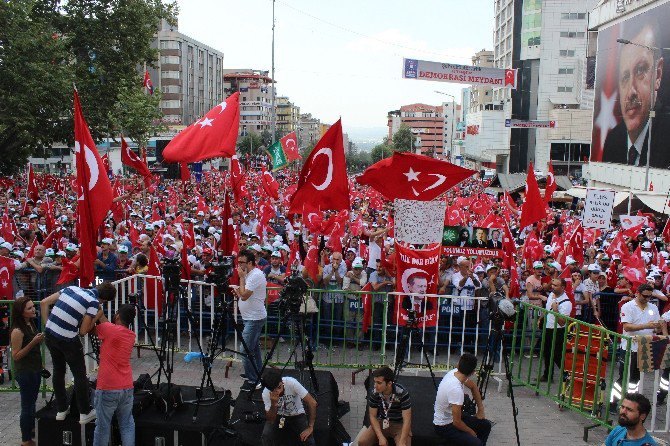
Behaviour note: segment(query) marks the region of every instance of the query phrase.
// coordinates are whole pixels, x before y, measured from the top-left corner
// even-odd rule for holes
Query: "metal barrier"
[[[627,389],[631,356],[631,338],[609,330],[603,327],[583,322],[521,301],[514,326],[510,358],[511,373],[515,382],[531,389],[564,407],[579,413],[597,424],[585,429],[585,439],[589,429],[599,425],[610,427],[616,422],[608,410],[611,397],[621,398],[620,389]],[[619,373],[617,364],[623,367],[623,382],[617,384]],[[628,340],[626,349],[617,351],[622,339]],[[548,316],[553,316],[553,326],[548,328],[545,322]],[[557,316],[567,321],[564,329],[558,325]],[[549,379],[542,380],[542,362],[546,371]],[[553,378],[558,377],[556,387]],[[554,373],[555,365],[559,371]]]

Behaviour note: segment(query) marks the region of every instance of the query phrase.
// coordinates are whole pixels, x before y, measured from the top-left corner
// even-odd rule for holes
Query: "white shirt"
[[[295,379],[291,377],[283,377],[282,380],[284,384],[284,392],[277,404],[277,414],[280,416],[293,416],[301,414],[305,414],[305,412],[302,400],[309,392]],[[270,390],[263,388],[262,397],[266,412],[270,410],[271,406],[270,394]]]
[[[627,302],[621,307],[620,314],[620,319],[622,324],[627,323],[638,325],[656,321],[661,319],[658,309],[654,304],[648,302],[645,310],[641,309],[637,303],[637,299]],[[622,334],[629,336],[636,336],[653,335],[654,331],[653,329],[646,329],[628,332],[624,329]],[[632,352],[638,352],[638,344],[633,338],[631,349]],[[621,339],[621,348],[625,350],[627,347],[627,339]]]
[[[245,285],[246,289],[252,291],[252,295],[244,302],[241,298],[238,303],[239,310],[243,320],[261,320],[266,318],[267,314],[265,305],[267,281],[265,275],[259,269],[254,267],[246,276]]]
[[[366,267],[376,269],[377,265],[376,266],[376,261],[381,258],[381,247],[372,239],[369,244],[368,251],[368,263]]]
[[[454,288],[454,294],[459,296],[474,297],[476,285],[472,278],[468,277],[462,289],[459,285],[463,277],[462,272],[458,271],[452,275],[452,284]],[[475,299],[469,298],[471,299],[454,299],[454,305],[460,305],[462,309],[470,311],[474,309]]]
[[[465,390],[464,385],[454,376],[457,369],[453,369],[446,374],[441,381],[437,391],[434,407],[434,416],[433,425],[444,426],[453,423],[452,409],[452,405],[464,405],[464,394]]]
[[[661,316],[664,321],[669,322],[670,322],[670,310],[666,312]]]
[[[560,302],[558,305],[558,312],[563,315],[570,316],[572,309],[572,303],[565,292],[557,298],[553,292],[548,295],[548,297],[545,308],[550,311],[552,310],[552,306],[554,302]],[[558,324],[554,327],[555,321],[555,317],[552,313],[547,313],[545,318],[546,324],[547,329],[561,328],[565,325]]]

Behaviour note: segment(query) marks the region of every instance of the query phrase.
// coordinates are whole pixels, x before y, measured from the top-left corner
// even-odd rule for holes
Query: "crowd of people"
[[[99,233],[95,275],[106,283],[132,274],[160,275],[163,259],[181,258],[191,280],[206,280],[224,255],[232,255],[237,261],[233,282],[245,325],[244,338],[256,350],[261,328],[266,318],[265,287],[282,287],[294,269],[314,288],[337,292],[323,294],[316,310],[335,320],[349,320],[349,300],[361,299],[355,292],[365,289],[380,293],[397,291],[395,266],[394,205],[373,190],[350,179],[351,208],[340,212],[312,211],[303,215],[288,212],[298,173],[285,169],[275,174],[278,192],[266,186],[263,164],[243,159],[235,161],[244,184],[221,171],[204,172],[201,182],[155,179],[147,190],[138,178],[114,176],[114,204]],[[519,227],[523,194],[488,193],[485,181],[471,177],[446,193],[445,225],[467,228],[476,235],[466,246],[495,249],[496,256],[441,255],[436,283],[439,294],[463,296],[457,303],[471,318],[465,321],[467,328],[487,320],[476,316],[471,298],[497,294],[542,306],[547,309],[629,335],[666,332],[670,314],[670,267],[663,219],[659,214],[640,214],[644,223],[632,227],[614,219],[611,229],[595,230],[580,227],[582,200],[552,205],[546,219],[525,228]],[[38,382],[34,347],[45,339],[54,361],[54,380],[59,380],[71,346],[62,340],[63,333],[45,320],[43,337],[31,319],[31,299],[52,303],[53,296],[74,295],[79,265],[76,207],[77,198],[72,189],[72,178],[38,174],[38,195],[30,194],[23,176],[1,179],[7,193],[0,195],[0,259],[11,259],[12,273],[1,282],[3,295],[18,299],[14,309],[23,317],[14,319],[17,335],[12,334],[13,352],[27,402],[22,411],[27,421],[34,412],[34,383]],[[260,350],[245,362],[246,387],[260,386],[259,367]],[[621,310],[632,308],[655,308],[652,316],[642,321]],[[564,330],[565,318],[545,321],[547,330]],[[31,424],[21,421],[24,444],[31,442]],[[552,380],[553,367],[545,357],[542,380]],[[61,389],[55,386],[59,412],[66,412]],[[375,305],[373,319],[382,320],[382,305]],[[90,321],[96,320],[97,306],[91,304]],[[342,332],[346,340],[355,340],[356,332]],[[660,385],[667,395],[667,370]],[[490,228],[490,241],[477,228]],[[635,382],[636,365],[632,369],[631,382]],[[578,231],[581,235],[578,245],[573,242]],[[66,362],[77,370],[81,364]]]

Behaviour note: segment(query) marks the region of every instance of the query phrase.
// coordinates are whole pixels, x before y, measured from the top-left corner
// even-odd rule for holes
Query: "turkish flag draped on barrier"
[[[369,185],[390,200],[399,199],[404,199],[422,201],[431,201],[457,184],[475,174],[474,170],[466,169],[441,160],[437,160],[431,157],[404,152],[395,152],[392,156],[384,159],[372,165],[361,175],[355,179],[360,185]]]
[[[337,120],[324,135],[316,145],[305,162],[300,174],[297,190],[292,197],[290,209],[290,213],[302,213],[304,205],[318,200],[322,209],[339,210],[350,208],[350,196],[346,170],[341,120]]]
[[[121,160],[123,164],[132,168],[136,170],[138,174],[144,177],[151,176],[148,166],[143,162],[135,152],[131,150],[123,137],[121,139]]]
[[[209,111],[206,115],[182,131],[170,141],[163,151],[163,158],[168,162],[190,163],[218,157],[232,157],[235,153],[238,134],[240,116],[239,103],[239,91],[232,95]]]
[[[547,214],[545,201],[542,198],[533,169],[533,165],[531,162],[528,168],[525,199],[523,203],[519,228],[524,228],[545,218]]]
[[[99,155],[82,112],[78,94],[75,89],[74,96],[74,117],[76,174],[76,183],[78,200],[77,205],[77,226],[80,243],[80,285],[87,288],[94,279],[94,269],[93,264],[96,257],[96,242],[98,229],[111,207],[113,197],[113,193],[109,179],[105,172],[105,168]]]
[[[426,249],[417,251],[399,244],[396,247],[396,291],[402,293],[437,294],[437,289],[441,245],[437,244]],[[437,322],[438,302],[436,297],[410,296],[397,296],[394,311],[394,324],[405,325],[407,321],[407,309],[415,309],[419,326],[434,327]]]
[[[15,263],[13,259],[4,256],[0,256],[0,300],[14,300],[13,287],[13,280],[15,268]]]

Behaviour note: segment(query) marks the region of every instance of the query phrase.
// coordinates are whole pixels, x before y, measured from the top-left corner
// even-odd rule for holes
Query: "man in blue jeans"
[[[262,388],[259,378],[258,373],[262,367],[262,361],[259,341],[267,316],[265,304],[267,283],[266,278],[262,271],[256,267],[256,258],[254,253],[248,250],[241,250],[238,256],[238,272],[241,286],[233,291],[239,299],[238,306],[244,325],[242,337],[249,350],[242,358],[246,381],[242,387],[242,391],[251,391]]]
[[[100,356],[100,365],[95,393],[95,407],[97,419],[94,435],[94,446],[104,446],[109,444],[112,417],[116,414],[123,446],[135,446],[135,426],[132,413],[133,403],[133,379],[130,359],[135,341],[135,333],[128,328],[133,322],[136,314],[134,305],[127,304],[120,307],[113,319],[113,323],[108,322],[103,316],[104,321],[96,327],[97,335],[101,341]]]

